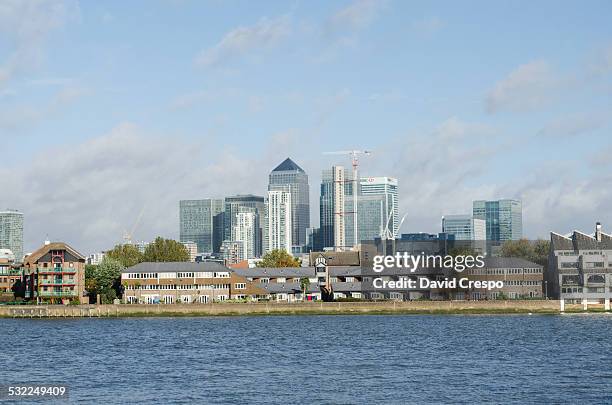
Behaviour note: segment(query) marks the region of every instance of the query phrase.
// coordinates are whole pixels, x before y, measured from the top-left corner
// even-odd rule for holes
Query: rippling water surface
[[[65,382],[70,388],[70,402],[99,403],[309,403],[441,403],[507,402],[528,403],[612,403],[612,315],[522,316],[315,316],[81,319],[0,319],[0,340],[3,344],[0,354],[0,384]]]

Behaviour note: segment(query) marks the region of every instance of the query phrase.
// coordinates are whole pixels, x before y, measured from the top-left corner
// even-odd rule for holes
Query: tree
[[[478,254],[474,249],[468,246],[458,246],[449,250],[449,255],[454,257],[461,256],[477,256]]]
[[[307,291],[310,285],[310,279],[307,277],[302,277],[300,280],[300,285],[303,292],[303,300],[306,300],[306,297]]]
[[[514,241],[508,241],[504,242],[501,248],[501,255],[504,257],[518,257],[523,258],[529,260],[533,257],[534,253],[533,247],[528,239],[521,239]]]
[[[100,265],[97,267],[96,275],[97,287],[100,295],[102,303],[112,303],[114,299],[122,294],[121,277],[121,273],[126,267],[119,261],[109,258],[104,258]]]
[[[88,293],[90,297],[94,297],[97,295],[98,291],[96,280],[97,265],[91,265],[87,264],[89,265],[85,265],[85,289]]]
[[[502,245],[501,254],[504,257],[519,257],[534,262],[543,266],[547,266],[550,246],[550,242],[545,240],[530,241],[526,239],[522,239],[517,241],[507,241]]]
[[[112,303],[114,299],[122,294],[121,277],[121,273],[125,266],[117,260],[107,257],[106,256],[98,266],[87,265],[85,269],[85,284],[90,297],[100,295],[101,301],[104,304]]]
[[[125,268],[135,266],[135,265],[144,261],[143,254],[139,251],[137,247],[131,244],[125,244],[121,245],[117,245],[111,250],[106,253],[106,257],[119,261]]]
[[[262,259],[257,265],[259,267],[301,267],[301,261],[294,257],[284,250],[280,250],[276,249],[278,250],[273,250],[265,254]]]
[[[190,258],[189,253],[184,245],[174,240],[157,237],[153,243],[149,244],[145,250],[144,257],[144,261],[149,262],[188,262]]]

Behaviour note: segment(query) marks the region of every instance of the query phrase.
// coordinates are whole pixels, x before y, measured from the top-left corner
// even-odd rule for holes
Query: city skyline
[[[319,185],[321,170],[336,165],[349,166],[348,158],[324,155],[328,151],[365,148],[374,152],[360,161],[361,176],[392,175],[400,181],[401,214],[409,213],[400,232],[438,232],[442,215],[468,213],[473,200],[517,199],[523,202],[523,237],[546,239],[550,230],[589,229],[592,222],[612,223],[612,179],[609,175],[612,72],[612,28],[608,22],[612,4],[594,0],[586,6],[572,2],[453,3],[350,0],[302,3],[202,2],[114,3],[98,4],[71,0],[42,0],[31,6],[19,1],[7,2],[0,16],[0,116],[0,142],[11,150],[0,164],[0,176],[6,180],[1,209],[14,208],[24,213],[25,252],[34,250],[45,239],[66,240],[83,252],[95,252],[122,242],[124,232],[133,228],[141,211],[145,208],[133,240],[150,240],[159,235],[178,240],[176,201],[243,194],[265,195],[269,171],[290,155],[310,176],[310,185]],[[310,226],[318,224],[318,194],[310,190]]]

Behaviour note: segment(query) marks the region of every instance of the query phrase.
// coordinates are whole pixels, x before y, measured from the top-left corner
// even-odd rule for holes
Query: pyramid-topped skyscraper
[[[299,250],[307,244],[306,235],[307,229],[310,225],[309,190],[308,176],[304,170],[291,159],[287,158],[281,163],[270,173],[268,191],[274,191],[283,190],[291,193],[292,229],[292,243],[294,247],[294,252]]]

